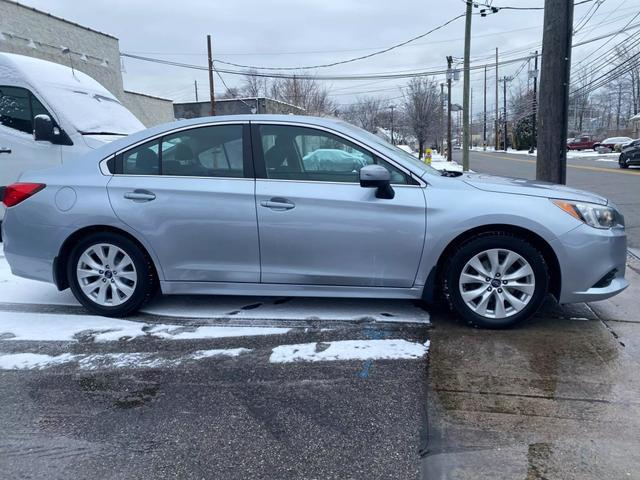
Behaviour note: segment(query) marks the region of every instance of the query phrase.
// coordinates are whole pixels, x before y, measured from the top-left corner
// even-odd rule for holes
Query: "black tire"
[[[476,327],[495,329],[507,328],[532,317],[539,309],[547,295],[549,282],[547,265],[542,254],[531,244],[522,238],[503,232],[491,232],[481,234],[468,240],[459,246],[450,257],[443,273],[443,290],[451,308],[457,313],[468,323]],[[476,255],[489,249],[506,249],[516,253],[529,263],[533,271],[535,282],[534,292],[525,307],[520,311],[504,318],[489,318],[478,314],[471,309],[463,299],[459,286],[459,280],[466,263]]]
[[[622,169],[626,169],[629,167],[627,163],[626,162],[626,157],[623,155],[625,154],[621,154],[619,158],[619,167]]]
[[[125,236],[110,232],[92,234],[80,240],[74,247],[67,258],[66,272],[70,288],[77,300],[90,312],[98,315],[112,317],[124,317],[137,311],[151,299],[157,290],[157,278],[154,266],[148,254],[144,251],[134,242]],[[102,243],[107,243],[122,249],[131,259],[135,267],[137,279],[133,292],[126,302],[116,306],[103,306],[90,299],[81,289],[76,271],[80,257],[90,246]]]

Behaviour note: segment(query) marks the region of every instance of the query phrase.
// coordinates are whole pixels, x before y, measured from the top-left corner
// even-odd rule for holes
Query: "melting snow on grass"
[[[39,314],[12,312],[0,312],[0,340],[61,341],[68,341],[91,340],[97,342],[117,341],[123,339],[128,340],[141,337],[177,340],[189,340],[233,337],[286,334],[291,329],[272,327],[207,326],[191,326],[163,324],[153,324],[93,316],[77,315]]]
[[[350,340],[342,341],[309,343],[279,346],[273,349],[270,359],[270,363],[286,363],[302,361],[311,362],[324,361],[357,360],[404,359],[416,359],[421,358],[427,354],[429,346],[429,341],[423,344],[399,339],[389,339],[387,340]]]
[[[81,370],[151,368],[168,368],[180,366],[185,363],[219,356],[236,357],[251,350],[243,348],[225,349],[201,350],[179,357],[171,358],[163,357],[154,352],[122,353],[78,354],[63,353],[57,356],[29,353],[0,354],[0,370],[41,370],[53,367],[74,364]]]

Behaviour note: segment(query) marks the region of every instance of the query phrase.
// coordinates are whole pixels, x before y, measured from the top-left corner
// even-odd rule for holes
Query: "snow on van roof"
[[[17,83],[23,82],[59,116],[64,118],[80,132],[107,132],[128,134],[145,128],[143,124],[129,111],[125,108],[115,96],[94,79],[77,69],[73,70],[67,66],[27,56],[4,53],[0,53],[0,78],[8,78]]]

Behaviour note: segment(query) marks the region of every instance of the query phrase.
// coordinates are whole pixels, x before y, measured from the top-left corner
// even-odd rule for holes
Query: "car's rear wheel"
[[[527,319],[535,314],[544,300],[548,287],[548,272],[543,255],[530,243],[518,237],[499,232],[474,237],[460,246],[452,256],[445,272],[445,279],[444,291],[453,309],[469,323],[475,326],[490,328],[505,328]]]
[[[106,316],[121,317],[133,313],[143,306],[152,296],[156,288],[156,278],[152,263],[147,254],[133,241],[123,236],[109,232],[93,234],[79,241],[68,256],[67,271],[70,287],[77,300],[91,312]]]

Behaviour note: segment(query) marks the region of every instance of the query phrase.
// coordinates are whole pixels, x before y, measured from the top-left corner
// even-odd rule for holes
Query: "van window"
[[[34,125],[34,116],[41,114],[49,114],[46,109],[31,92],[24,88],[4,86],[0,86],[0,124],[29,134],[33,133]]]

